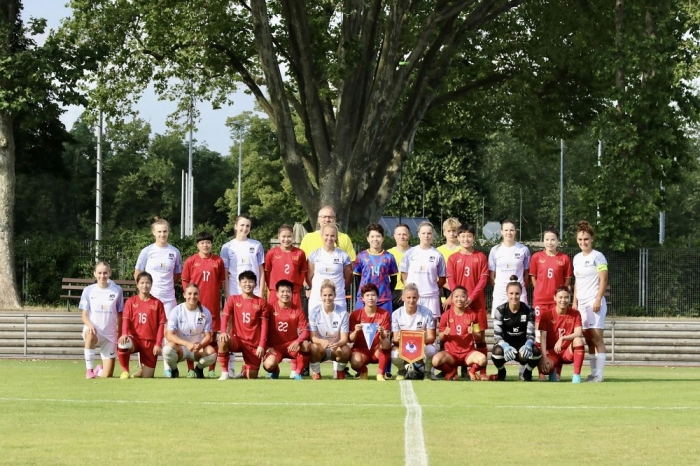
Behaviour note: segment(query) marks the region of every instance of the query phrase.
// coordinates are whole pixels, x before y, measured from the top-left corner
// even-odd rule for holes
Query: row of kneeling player
[[[132,376],[152,377],[160,353],[171,369],[170,377],[178,377],[177,363],[184,360],[195,361],[197,377],[204,378],[203,370],[218,357],[222,368],[227,368],[230,351],[242,352],[244,361],[243,377],[256,378],[261,365],[275,379],[279,374],[279,364],[285,357],[295,360],[299,368],[310,362],[312,379],[321,379],[320,362],[334,361],[334,377],[343,379],[347,363],[363,378],[367,378],[367,365],[377,363],[377,380],[385,381],[384,373],[389,361],[398,368],[398,378],[435,378],[433,366],[442,372],[447,380],[456,380],[458,367],[466,367],[471,380],[504,380],[506,375],[505,362],[518,361],[521,365],[521,380],[531,380],[534,367],[555,381],[563,363],[574,363],[574,382],[580,381],[580,369],[584,357],[580,314],[569,307],[570,295],[566,287],[559,288],[554,298],[557,307],[540,318],[541,348],[534,344],[535,312],[520,300],[521,285],[515,280],[508,285],[508,301],[497,309],[494,330],[495,345],[492,350],[492,359],[499,372],[488,378],[485,374],[487,356],[475,346],[483,337],[479,327],[479,316],[467,306],[467,292],[462,286],[453,291],[451,308],[441,316],[438,328],[430,310],[418,304],[419,294],[415,284],[407,283],[402,293],[403,305],[392,314],[377,306],[378,292],[375,285],[367,284],[361,290],[365,306],[349,314],[335,302],[336,295],[334,282],[323,282],[320,290],[321,304],[310,310],[308,321],[301,309],[292,304],[292,283],[282,280],[276,285],[278,301],[271,305],[253,294],[256,284],[256,275],[249,271],[239,274],[240,294],[229,297],[222,314],[221,327],[215,339],[211,313],[199,302],[199,287],[190,283],[185,290],[185,302],[177,306],[166,321],[162,303],[150,295],[152,279],[148,273],[141,273],[137,281],[138,295],[130,298],[120,310],[121,291],[109,278],[109,265],[99,262],[94,270],[98,282],[81,303],[86,324],[83,333],[86,343],[86,362],[91,364],[95,346],[99,343],[105,367],[88,368],[88,377],[111,376],[117,351],[124,378],[129,377],[130,354],[140,353],[141,368]],[[407,364],[400,357],[400,335],[403,330],[420,331],[423,335],[425,356],[422,363]],[[228,371],[223,371],[220,380],[230,379]],[[367,334],[366,327],[374,328],[373,334]],[[301,379],[300,375],[292,373],[292,378]]]

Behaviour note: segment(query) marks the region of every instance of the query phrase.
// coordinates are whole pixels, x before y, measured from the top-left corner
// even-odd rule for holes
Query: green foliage
[[[232,138],[237,139],[239,135],[239,127],[244,138],[242,148],[242,163],[241,212],[250,214],[253,219],[253,231],[251,235],[264,243],[277,236],[277,229],[281,223],[293,224],[307,217],[292,189],[283,167],[276,138],[268,120],[247,112],[229,119],[227,125],[232,128]],[[226,190],[224,197],[217,202],[218,209],[228,213],[227,231],[233,232],[233,227],[237,216],[238,198],[238,180],[235,176],[232,188]],[[238,148],[235,144],[231,149],[229,157],[237,170]]]

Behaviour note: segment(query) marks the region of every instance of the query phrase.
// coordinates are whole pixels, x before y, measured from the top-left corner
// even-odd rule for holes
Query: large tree
[[[593,57],[604,48],[605,34],[596,34],[606,14],[597,1],[573,0],[558,2],[523,0],[341,0],[302,1],[298,0],[193,0],[185,3],[177,0],[72,0],[73,17],[64,24],[63,37],[102,52],[104,67],[90,85],[95,101],[116,115],[124,111],[152,80],[158,93],[181,101],[184,112],[189,105],[189,94],[218,104],[227,101],[236,85],[242,83],[273,122],[286,172],[309,218],[314,218],[318,205],[329,204],[337,209],[341,223],[359,224],[379,216],[389,201],[402,168],[411,154],[413,137],[424,116],[463,98],[471,102],[486,90],[502,86],[502,94],[480,99],[481,111],[500,110],[503,117],[528,119],[543,124],[542,107],[565,123],[581,108],[590,113],[600,98],[594,87]],[[295,132],[295,118],[302,122],[302,133]],[[566,98],[551,98],[557,88]]]

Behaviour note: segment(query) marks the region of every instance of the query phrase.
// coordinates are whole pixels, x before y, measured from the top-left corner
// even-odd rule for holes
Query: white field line
[[[400,390],[402,402],[406,409],[406,414],[404,426],[405,450],[405,466],[421,466],[428,465],[428,459],[426,451],[422,422],[422,408],[413,389],[411,381],[400,381]]]
[[[82,404],[102,404],[181,405],[214,406],[268,406],[311,407],[331,407],[406,408],[406,404],[378,403],[321,403],[293,402],[227,402],[205,401],[182,401],[178,402],[153,400],[105,399],[75,399],[0,397],[0,402],[23,402]],[[700,406],[586,406],[520,405],[475,405],[469,404],[468,409],[512,409],[535,410],[625,410],[658,411],[700,411]],[[427,404],[421,408],[450,408],[455,409],[466,408],[466,405]]]

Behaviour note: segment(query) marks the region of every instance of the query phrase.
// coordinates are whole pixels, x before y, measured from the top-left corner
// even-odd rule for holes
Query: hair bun
[[[511,283],[516,282],[520,283],[519,282],[519,280],[517,276],[518,275],[511,275],[509,279]]]

